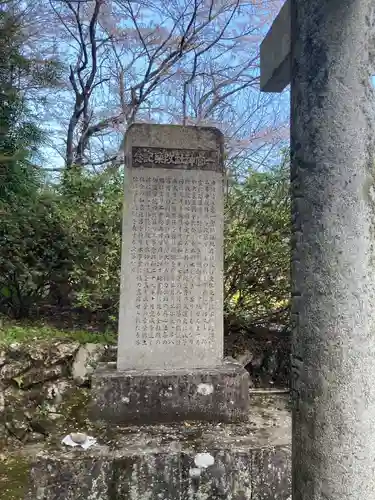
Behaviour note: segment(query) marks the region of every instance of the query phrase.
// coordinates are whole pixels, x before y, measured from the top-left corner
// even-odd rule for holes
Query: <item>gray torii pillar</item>
[[[293,421],[293,500],[375,500],[375,222],[374,93],[371,82],[375,44],[375,0],[290,0],[284,6],[261,46],[261,89],[270,92],[279,92],[291,82],[291,177],[292,199],[292,262],[293,390],[294,398]]]

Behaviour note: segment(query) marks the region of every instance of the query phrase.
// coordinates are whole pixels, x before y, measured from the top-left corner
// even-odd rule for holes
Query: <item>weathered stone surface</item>
[[[219,425],[210,423],[198,423],[151,426],[135,426],[117,430],[109,437],[105,436],[99,437],[100,444],[86,451],[78,450],[74,451],[61,447],[40,453],[34,462],[30,476],[30,490],[26,500],[214,500],[289,500],[291,495],[290,472],[291,462],[290,439],[290,418],[283,399],[268,398],[260,405],[255,404],[248,423]],[[210,459],[197,459],[202,454]]]
[[[17,441],[22,441],[22,446],[30,440],[44,440],[51,428],[55,426],[57,421],[63,426],[68,417],[66,411],[77,411],[72,407],[85,398],[83,389],[77,389],[71,378],[71,365],[79,343],[68,341],[56,340],[51,342],[39,341],[32,344],[27,343],[23,344],[19,343],[4,348],[4,364],[1,368],[0,393],[0,436],[6,441],[17,445]]]
[[[260,47],[260,89],[266,92],[281,92],[290,83],[291,77],[291,8],[292,0],[286,0]]]
[[[19,342],[13,342],[8,346],[6,351],[7,355],[7,357],[14,360],[18,360],[23,357],[24,357],[24,344],[23,344]]]
[[[5,388],[0,383],[0,415],[5,409]]]
[[[12,419],[5,420],[3,424],[9,436],[13,437],[20,441],[25,441],[29,431],[29,427],[28,423],[25,418],[24,411],[13,411],[12,414]]]
[[[65,339],[60,341],[56,341],[50,344],[47,359],[47,364],[55,364],[72,359],[80,346],[79,342],[72,342],[74,341],[67,342]]]
[[[46,342],[36,342],[32,344],[25,344],[23,350],[23,357],[31,359],[34,364],[39,365],[48,359],[50,364],[50,345]]]
[[[286,447],[276,447],[268,450],[263,453],[256,450],[239,451],[238,449],[211,452],[215,462],[214,466],[199,470],[200,474],[192,478],[190,472],[194,468],[194,452],[186,453],[167,452],[163,453],[147,454],[142,453],[113,458],[102,452],[96,456],[84,456],[83,452],[69,453],[52,453],[39,456],[32,468],[32,485],[26,499],[35,500],[167,500],[290,500],[290,450]],[[258,478],[266,478],[265,482]]]
[[[293,426],[293,500],[319,499],[340,500],[373,499],[375,492],[375,340],[375,255],[374,234],[375,220],[374,149],[375,126],[374,89],[371,81],[374,73],[375,29],[374,0],[307,0],[292,0],[291,156],[291,192],[293,213],[291,303],[293,334],[293,391],[295,402]]]
[[[65,380],[64,379],[51,382],[44,385],[44,391],[42,392],[42,396],[43,400],[46,400],[51,403],[59,405],[63,400],[64,395],[74,387],[72,382],[69,380]]]
[[[139,422],[144,423],[171,422],[185,420],[242,421],[247,417],[249,398],[248,394],[249,382],[249,375],[240,365],[232,363],[223,363],[220,367],[197,370],[154,370],[118,372],[114,365],[104,364],[93,374],[92,381],[93,400],[92,409],[92,417],[119,423]]]
[[[223,359],[223,201],[224,197],[223,136],[217,129],[202,127],[187,127],[164,125],[134,124],[127,131],[125,145],[126,155],[125,207],[123,221],[123,236],[118,353],[118,370],[216,367]]]
[[[5,381],[3,382],[8,382],[18,377],[30,368],[32,364],[31,362],[17,361],[12,360],[8,363],[3,365],[0,371],[0,380]]]
[[[43,400],[35,398],[33,391],[19,391],[16,387],[10,386],[4,390],[3,396],[4,400],[3,411],[0,411],[0,425],[3,429],[6,437],[10,438],[10,440],[16,440],[24,442],[28,441],[31,433],[38,433],[43,441],[44,436],[48,434],[47,428],[49,423],[43,414],[47,408],[44,404],[43,408],[39,405],[43,404]]]
[[[56,340],[51,342],[43,341],[36,342],[31,344],[27,343],[23,344],[17,343],[12,344],[3,350],[1,354],[0,380],[5,384],[13,382],[25,388],[32,386],[57,377],[63,376],[66,371],[65,368],[69,366],[79,346],[78,342]]]
[[[6,360],[6,353],[5,349],[0,349],[0,368],[5,364]]]
[[[57,379],[67,373],[67,367],[63,365],[57,365],[46,368],[35,367],[23,374],[22,379],[22,387],[26,389],[38,384]]]
[[[291,493],[291,479],[290,475],[291,459],[288,448],[279,447],[275,449],[262,448],[255,450],[252,456],[252,470],[254,474],[252,488],[252,499],[269,500],[284,498],[288,500],[292,500]]]
[[[95,368],[100,361],[103,356],[105,352],[105,346],[98,344],[89,343],[81,346],[78,350],[75,356],[71,369],[73,379],[78,385],[82,385],[87,383]]]
[[[109,494],[109,485],[112,472],[111,462],[104,458],[87,458],[73,454],[67,457],[63,453],[60,457],[51,455],[52,456],[40,457],[32,468],[31,473],[32,491],[25,497],[29,500],[113,500]],[[37,483],[33,482],[37,479]]]
[[[80,344],[74,341],[66,339],[62,340],[56,339],[54,340],[40,340],[33,342],[24,342],[26,343],[17,342],[9,345],[2,351],[4,364],[9,362],[10,360],[19,361],[28,360],[34,362],[44,362],[48,364],[56,364],[68,360],[73,357],[75,353],[78,349]]]

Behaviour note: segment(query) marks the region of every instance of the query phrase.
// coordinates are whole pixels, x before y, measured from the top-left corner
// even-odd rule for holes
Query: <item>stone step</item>
[[[285,395],[261,396],[254,396],[248,423],[222,424],[184,422],[179,424],[151,426],[132,426],[125,428],[112,428],[103,436],[96,436],[99,444],[85,451],[61,446],[41,452],[34,461],[30,476],[30,487],[27,500],[250,500],[287,500],[291,498],[290,470],[291,464],[291,449],[290,416]]]

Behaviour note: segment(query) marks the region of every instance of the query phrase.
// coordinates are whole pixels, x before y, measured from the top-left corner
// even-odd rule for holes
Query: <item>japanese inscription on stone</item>
[[[215,170],[221,171],[221,167],[219,161],[219,153],[215,151],[176,149],[134,147],[132,152],[133,158],[133,167],[141,167],[145,168],[149,167],[153,168],[158,167],[190,169]]]
[[[223,174],[218,151],[210,150],[199,151],[176,148],[133,147],[131,175],[129,179],[128,243],[126,260],[127,272],[128,308],[123,311],[127,328],[131,329],[134,359],[126,361],[128,368],[137,367],[142,363],[150,367],[177,366],[205,366],[218,363],[221,356],[221,343],[217,336],[222,334],[222,246]]]

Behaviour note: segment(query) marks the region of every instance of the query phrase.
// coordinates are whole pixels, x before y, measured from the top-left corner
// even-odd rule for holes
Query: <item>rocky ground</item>
[[[87,404],[90,398],[90,375],[99,361],[114,359],[116,352],[114,347],[90,343],[83,344],[64,339],[14,343],[0,349],[0,500],[17,500],[23,498],[20,494],[27,477],[30,459],[44,446],[60,443],[63,436],[73,431],[83,432],[93,435],[103,435],[104,430],[92,424],[87,417]],[[253,388],[285,387],[289,374],[289,342],[287,338],[256,339],[245,344],[240,337],[232,339],[226,346],[226,354],[241,360],[250,373]],[[272,408],[273,402],[265,401],[262,409],[255,412],[253,418],[273,420],[266,407]]]
[[[14,343],[0,350],[0,441],[8,440],[23,443],[33,443],[42,441],[49,435],[50,431],[60,421],[66,419],[67,402],[75,399],[82,400],[89,396],[90,376],[96,364],[103,359],[109,360],[115,358],[115,348],[93,343],[81,345],[77,342],[64,340],[54,340],[29,343]],[[253,387],[285,387],[288,376],[288,339],[263,341],[255,340],[244,349],[239,339],[235,339],[225,353],[241,361],[249,371]]]
[[[12,448],[8,447],[6,453],[0,453],[0,500],[23,500],[29,485],[29,474],[31,461],[39,452],[53,456],[59,450],[58,454],[61,458],[65,454],[73,460],[76,452],[70,448],[61,444],[62,438],[75,429],[97,438],[99,448],[116,450],[125,447],[128,451],[134,448],[141,449],[142,446],[167,446],[169,442],[173,444],[176,440],[190,446],[199,447],[200,443],[211,443],[215,448],[215,442],[219,440],[221,446],[226,439],[230,442],[234,436],[244,436],[235,444],[245,449],[265,446],[271,441],[273,446],[282,445],[290,441],[291,424],[290,413],[290,402],[288,394],[253,394],[249,422],[241,424],[202,424],[195,422],[186,422],[174,425],[113,427],[109,429],[92,423],[87,419],[85,408],[86,401],[73,398],[69,405],[65,406],[66,411],[64,421],[59,422],[53,427],[43,443],[14,443]],[[161,442],[156,441],[162,438]]]

